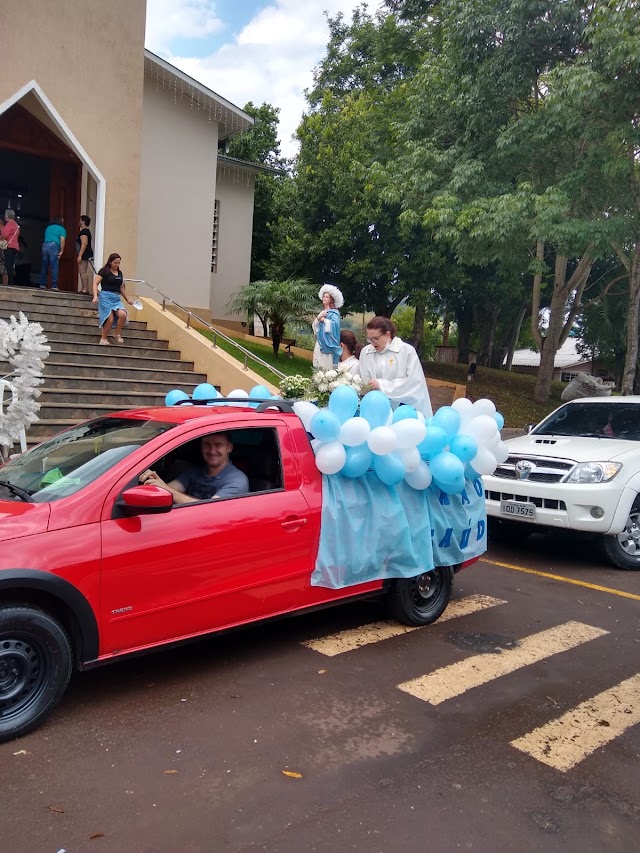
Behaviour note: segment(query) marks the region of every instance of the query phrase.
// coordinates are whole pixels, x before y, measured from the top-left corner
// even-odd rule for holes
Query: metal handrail
[[[249,359],[272,372],[279,379],[286,378],[286,374],[280,371],[247,349],[200,317],[189,309],[183,306],[164,294],[145,280],[125,278],[125,281],[130,283],[143,284],[152,290],[161,297],[162,303],[162,311],[166,311],[166,304],[170,303],[182,311],[187,315],[186,326],[187,330],[191,328],[191,320],[193,319],[200,323],[213,333],[212,348],[217,348],[217,339],[219,337],[238,350],[244,355],[243,366],[243,370],[248,370],[248,361]]]

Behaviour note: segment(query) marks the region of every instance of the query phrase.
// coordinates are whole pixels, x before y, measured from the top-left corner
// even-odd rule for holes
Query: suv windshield
[[[118,462],[147,442],[175,426],[171,423],[127,418],[107,417],[86,422],[57,435],[0,467],[0,495],[3,499],[28,500],[39,503],[58,500],[73,494],[92,482]]]
[[[536,435],[551,435],[593,437],[608,439],[620,439],[640,442],[640,406],[632,403],[592,403],[584,401],[567,404],[558,410],[531,432]]]

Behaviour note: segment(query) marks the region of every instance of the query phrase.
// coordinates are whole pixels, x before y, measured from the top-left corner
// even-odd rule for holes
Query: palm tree
[[[317,304],[316,288],[307,279],[293,279],[284,281],[269,280],[254,282],[244,285],[232,298],[228,304],[228,310],[234,313],[247,313],[250,317],[254,314],[258,316],[266,330],[266,325],[270,323],[271,339],[274,353],[277,357],[286,324],[293,322],[308,322],[310,317],[315,311]]]

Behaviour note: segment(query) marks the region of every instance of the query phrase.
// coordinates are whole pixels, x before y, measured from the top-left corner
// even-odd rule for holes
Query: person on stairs
[[[51,290],[58,290],[58,282],[59,262],[64,252],[66,241],[66,232],[63,217],[56,217],[47,226],[44,233],[44,240],[42,244],[42,261],[39,288],[46,290],[49,270],[51,270]]]
[[[128,319],[128,313],[121,300],[133,305],[126,295],[123,274],[120,268],[121,256],[115,252],[108,256],[107,263],[99,270],[94,279],[93,288],[93,304],[98,304],[98,316],[101,333],[99,344],[106,346],[110,345],[108,336],[115,319],[116,324],[115,339],[117,343],[124,343],[121,332]]]

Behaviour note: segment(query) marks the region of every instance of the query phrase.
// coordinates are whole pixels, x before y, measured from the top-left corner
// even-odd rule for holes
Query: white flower
[[[343,374],[348,373],[348,366],[344,364],[339,364],[338,369],[337,367],[338,373],[339,373]]]
[[[334,380],[336,379],[338,374],[336,370],[331,369],[326,372],[326,379],[330,380]]]
[[[318,390],[323,393],[326,393],[329,389],[327,383],[323,382],[318,385]]]
[[[350,383],[353,379],[353,375],[348,371],[345,374],[345,380]]]
[[[313,379],[314,383],[318,383],[322,382],[324,378],[324,373],[321,371],[319,371],[313,375]]]

